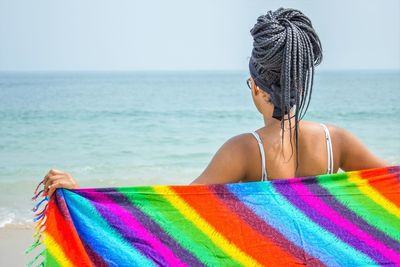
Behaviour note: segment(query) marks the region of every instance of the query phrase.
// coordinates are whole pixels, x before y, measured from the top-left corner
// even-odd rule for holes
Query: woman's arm
[[[335,127],[335,132],[337,133],[338,141],[340,145],[340,168],[345,171],[361,170],[364,169],[375,168],[388,166],[389,164],[372,153],[368,149],[358,138],[348,131],[339,127]]]
[[[245,177],[246,171],[246,161],[245,138],[245,134],[242,134],[231,138],[224,143],[215,154],[210,162],[206,168],[201,174],[201,175],[191,182],[191,184],[214,184],[231,183],[238,182]]]

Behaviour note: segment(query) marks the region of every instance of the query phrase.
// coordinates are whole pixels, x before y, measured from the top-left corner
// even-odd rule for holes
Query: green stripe
[[[50,267],[58,266],[62,266],[59,263],[53,256],[49,251],[46,251],[46,255],[44,263],[44,266],[52,266]]]
[[[155,222],[180,245],[190,252],[206,265],[211,266],[225,265],[234,266],[240,266],[240,264],[235,261],[229,256],[225,254],[222,250],[211,241],[209,237],[200,230],[190,221],[185,218],[169,201],[153,190],[153,187],[122,187],[117,189],[117,190],[123,194],[138,208]],[[221,262],[221,259],[229,259],[229,262]]]
[[[334,175],[328,175],[328,174],[317,176],[317,180],[320,185],[326,189],[340,202],[349,209],[365,220],[368,223],[396,240],[400,241],[400,226],[398,218],[379,205],[368,197],[358,189],[357,185],[349,181],[346,173],[339,173]]]

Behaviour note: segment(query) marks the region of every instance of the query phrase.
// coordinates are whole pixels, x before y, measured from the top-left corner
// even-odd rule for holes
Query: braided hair
[[[314,67],[322,62],[322,49],[320,41],[315,31],[309,18],[304,15],[301,11],[295,9],[282,7],[274,11],[268,11],[266,15],[259,16],[255,25],[250,31],[253,38],[253,48],[249,64],[250,73],[257,86],[261,89],[267,92],[270,96],[270,101],[274,105],[274,109],[272,117],[281,121],[282,139],[282,145],[284,138],[284,121],[289,119],[290,137],[290,141],[293,156],[292,131],[292,127],[291,118],[295,117],[294,133],[296,149],[296,170],[298,166],[298,123],[304,116],[310,103],[314,76]],[[295,109],[294,115],[290,118],[290,111],[294,105]]]

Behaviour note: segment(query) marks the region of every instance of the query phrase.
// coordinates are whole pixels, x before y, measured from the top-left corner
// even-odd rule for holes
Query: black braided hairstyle
[[[249,64],[250,73],[257,86],[261,89],[267,92],[270,96],[270,101],[274,106],[273,116],[272,117],[281,121],[282,137],[282,145],[284,138],[284,121],[289,119],[290,137],[290,141],[293,157],[292,130],[291,118],[295,117],[295,125],[294,125],[296,152],[296,170],[298,166],[298,159],[297,155],[298,147],[298,123],[304,116],[310,103],[314,76],[314,67],[322,62],[322,49],[320,41],[315,31],[309,18],[304,15],[301,11],[295,9],[282,7],[274,11],[268,11],[266,15],[259,16],[255,25],[250,31],[253,38],[253,49]],[[294,115],[290,118],[290,111],[294,105],[295,109]]]

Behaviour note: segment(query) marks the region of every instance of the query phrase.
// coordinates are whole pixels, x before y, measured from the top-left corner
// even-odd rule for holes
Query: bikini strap
[[[262,174],[261,181],[267,181],[267,174],[265,164],[265,154],[263,146],[261,139],[256,131],[253,131],[252,133],[253,135],[257,140],[259,148],[261,154],[262,166]]]
[[[327,173],[329,174],[333,173],[334,164],[333,159],[333,152],[331,139],[329,131],[325,124],[321,123],[319,124],[322,126],[323,126],[325,133],[325,137],[327,145],[327,154],[328,162]]]

